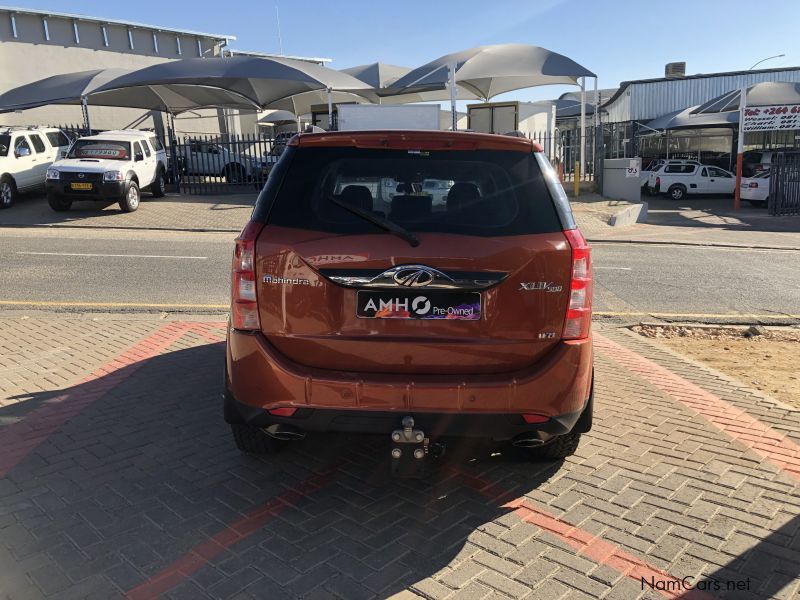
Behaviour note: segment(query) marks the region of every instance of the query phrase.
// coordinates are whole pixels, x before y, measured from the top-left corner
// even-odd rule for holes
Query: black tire
[[[238,185],[246,182],[246,176],[244,168],[239,164],[230,164],[225,166],[223,173],[227,183]]]
[[[674,185],[669,188],[667,193],[670,198],[675,201],[679,201],[684,199],[686,195],[686,188],[682,185]]]
[[[753,206],[759,208],[761,208],[766,207],[768,202],[765,199],[764,201],[760,200],[749,200],[748,202]]]
[[[136,211],[139,207],[141,196],[138,184],[134,181],[130,181],[130,182],[123,198],[119,200],[119,205],[122,211],[128,213]]]
[[[67,211],[71,208],[72,202],[71,200],[52,194],[48,194],[47,197],[48,203],[52,210],[59,212]]]
[[[153,197],[158,198],[164,197],[166,192],[166,177],[163,169],[159,168],[157,172],[155,180],[150,186],[150,191]]]
[[[231,424],[231,429],[237,448],[242,452],[250,454],[271,454],[279,451],[284,447],[287,442],[283,440],[278,440],[268,435],[258,428],[250,425],[240,424]]]
[[[10,207],[18,198],[18,191],[15,182],[12,177],[7,175],[0,178],[0,209],[5,209]]]
[[[582,435],[578,433],[572,432],[559,436],[549,443],[543,446],[529,449],[529,453],[532,458],[539,459],[549,460],[566,458],[574,454],[578,447]]]

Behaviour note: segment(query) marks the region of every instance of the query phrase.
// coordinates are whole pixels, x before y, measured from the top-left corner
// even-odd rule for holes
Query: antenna
[[[280,51],[280,55],[283,55],[283,49],[281,31],[280,23],[279,8],[277,4],[275,5],[276,15],[277,27],[279,46]]]

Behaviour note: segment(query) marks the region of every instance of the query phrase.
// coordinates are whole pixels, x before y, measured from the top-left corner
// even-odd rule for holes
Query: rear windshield
[[[692,165],[671,165],[666,166],[664,170],[665,173],[690,174],[696,170],[696,166]]]
[[[69,153],[69,158],[88,158],[118,160],[129,160],[131,153],[131,147],[129,142],[97,140],[93,139],[84,139],[76,141]]]
[[[376,226],[339,206],[336,202],[343,202],[371,212],[416,232],[436,232],[484,236],[499,236],[554,232],[561,230],[560,221],[538,163],[532,153],[501,151],[449,151],[373,150],[346,148],[300,148],[295,151],[288,164],[271,208],[263,206],[266,194],[262,196],[254,217],[267,222],[278,226],[346,234],[379,232]]]

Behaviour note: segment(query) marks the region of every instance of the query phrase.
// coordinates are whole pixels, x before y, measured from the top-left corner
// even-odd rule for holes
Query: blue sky
[[[34,2],[8,0],[10,5],[135,21],[156,25],[236,35],[235,49],[279,52],[275,7],[279,6],[283,51],[287,54],[333,58],[333,69],[378,61],[414,67],[447,53],[477,45],[509,42],[535,44],[566,55],[599,75],[600,88],[615,87],[623,80],[662,76],[665,62],[686,61],[688,74],[748,69],[756,60],[784,52],[787,57],[768,61],[763,67],[800,66],[800,6],[796,0],[771,0],[767,3],[738,0],[707,0],[656,2],[527,0],[401,1],[323,0],[222,0],[168,1],[138,0],[131,2],[41,0]],[[549,86],[505,95],[522,100],[551,98],[573,88]]]

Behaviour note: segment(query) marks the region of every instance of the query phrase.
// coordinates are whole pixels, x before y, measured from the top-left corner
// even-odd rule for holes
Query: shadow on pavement
[[[425,480],[398,480],[389,476],[389,440],[372,436],[318,435],[292,445],[276,456],[254,457],[238,453],[223,418],[220,385],[223,351],[219,343],[164,354],[135,365],[129,377],[71,418],[11,470],[0,491],[0,553],[6,545],[17,561],[4,567],[4,586],[13,594],[31,578],[46,589],[48,579],[62,582],[57,594],[77,594],[90,581],[92,594],[109,598],[138,587],[211,538],[291,489],[303,489],[304,481],[327,472],[331,475],[313,492],[301,495],[277,516],[215,555],[190,575],[182,575],[171,591],[196,597],[219,596],[252,584],[260,597],[299,597],[317,587],[347,597],[387,597],[438,572],[456,558],[475,531],[513,509],[463,484],[459,471],[499,485],[515,498],[548,481],[561,463],[530,463],[521,453],[502,457],[480,443],[453,445]],[[55,396],[79,401],[88,386],[103,385],[101,380],[46,394],[0,410],[0,417],[19,416],[33,408],[40,414]],[[25,571],[34,562],[43,581]]]
[[[774,217],[769,215],[766,208],[754,207],[743,199],[739,211],[733,210],[733,197],[695,197],[689,196],[680,201],[674,201],[664,197],[643,195],[642,200],[648,202],[648,224],[656,226],[712,228],[727,230],[773,232],[800,232],[800,216],[786,216]]]

